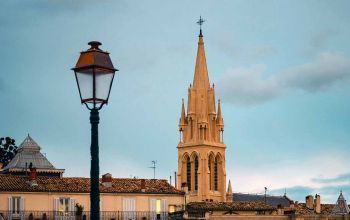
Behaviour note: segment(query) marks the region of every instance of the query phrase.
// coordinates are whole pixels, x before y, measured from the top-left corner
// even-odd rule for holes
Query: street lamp
[[[74,71],[82,104],[85,104],[90,111],[91,135],[91,158],[90,181],[90,220],[100,220],[99,178],[99,157],[98,134],[99,112],[103,105],[108,103],[108,100],[111,89],[114,76],[117,69],[114,68],[108,52],[102,51],[99,47],[101,43],[96,41],[92,41],[88,43],[91,47],[86,51],[82,51],[75,67],[71,69]]]

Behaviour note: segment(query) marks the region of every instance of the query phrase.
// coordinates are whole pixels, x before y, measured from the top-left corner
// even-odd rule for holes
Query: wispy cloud
[[[239,105],[252,105],[264,103],[293,90],[301,90],[309,92],[315,92],[322,91],[327,89],[336,83],[350,78],[350,59],[339,53],[331,53],[325,52],[318,54],[314,61],[312,62],[288,68],[280,73],[264,78],[265,65],[254,65],[250,67],[240,67],[227,70],[223,75],[221,79],[217,82],[219,94],[225,102],[230,102]]]
[[[317,183],[327,183],[325,184],[330,183],[336,184],[343,183],[348,183],[350,186],[350,173],[344,173],[346,174],[342,174],[332,178],[330,178],[320,177],[314,178],[311,180]]]
[[[269,191],[270,194],[275,195],[281,195],[286,191],[288,197],[294,200],[301,202],[305,202],[304,198],[308,195],[312,195],[319,194],[321,197],[321,203],[335,204],[333,203],[335,203],[341,189],[344,192],[345,196],[349,195],[350,189],[350,185],[327,186],[317,188],[307,187],[309,186],[304,186],[298,185],[300,186],[296,186],[285,188],[273,189]]]
[[[229,69],[219,81],[218,84],[218,90],[219,94],[225,102],[229,102],[240,105],[250,105],[263,103],[272,99],[280,95],[281,91],[280,86],[276,80],[276,79],[272,77],[264,80],[262,76],[265,69],[265,65],[254,65],[248,68],[242,67]]]
[[[326,29],[319,32],[312,34],[312,35],[308,41],[307,44],[304,49],[305,49],[305,54],[308,55],[318,53],[323,50],[331,39],[333,37],[338,33],[336,30],[332,29]]]
[[[227,37],[223,37],[216,42],[215,41],[215,46],[221,51],[225,53],[227,55],[235,59],[240,58],[252,60],[260,60],[273,55],[277,54],[278,52],[277,48],[269,44],[263,44],[244,46],[238,44],[234,39]]]
[[[253,166],[246,165],[243,167],[237,163],[233,171],[229,169],[227,178],[231,179],[233,190],[237,192],[264,193],[264,187],[268,187],[268,193],[272,195],[283,195],[286,189],[288,197],[294,200],[300,201],[304,201],[306,195],[320,193],[322,201],[328,203],[335,202],[340,190],[343,190],[345,196],[350,198],[350,186],[349,182],[339,181],[347,178],[350,174],[348,158],[348,153],[344,153],[339,151],[333,151],[329,150],[327,154],[323,153],[305,156],[310,158],[307,160],[299,160],[298,158],[280,157],[279,160],[273,159],[274,163],[259,163],[260,172],[252,172]],[[268,156],[264,161],[273,161]]]

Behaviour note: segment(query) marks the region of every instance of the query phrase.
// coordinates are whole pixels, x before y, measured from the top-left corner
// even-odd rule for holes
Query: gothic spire
[[[209,80],[207,68],[205,52],[204,47],[204,43],[202,34],[201,30],[200,32],[198,44],[197,56],[196,61],[195,71],[193,83],[193,88],[198,89],[208,89],[210,85]]]

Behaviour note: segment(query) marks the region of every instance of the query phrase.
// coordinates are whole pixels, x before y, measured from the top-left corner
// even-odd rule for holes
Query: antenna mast
[[[149,168],[153,169],[154,178],[152,179],[155,179],[155,177],[156,165],[157,161],[153,160],[152,163],[153,166],[149,167]]]

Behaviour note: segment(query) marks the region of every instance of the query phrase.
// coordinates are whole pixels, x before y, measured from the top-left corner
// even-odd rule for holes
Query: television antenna
[[[152,179],[155,179],[155,175],[156,165],[157,161],[153,160],[152,161],[152,166],[148,168],[154,169],[153,170],[154,178]]]

